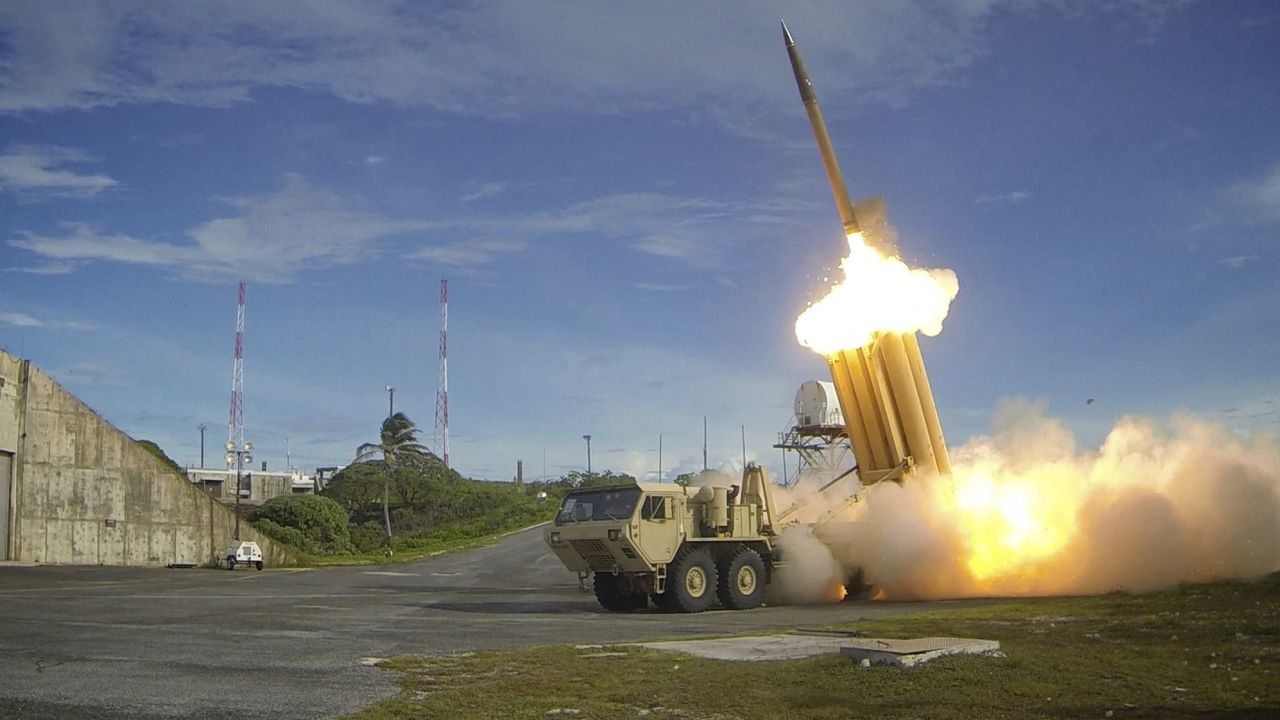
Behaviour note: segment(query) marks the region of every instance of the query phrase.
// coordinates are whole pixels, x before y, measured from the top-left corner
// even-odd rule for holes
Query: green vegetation
[[[339,504],[328,498],[312,495],[286,495],[271,499],[250,513],[248,517],[255,527],[269,536],[289,544],[307,553],[316,555],[350,554],[356,552],[351,543],[347,514]]]
[[[1190,718],[1213,717],[1270,718],[1280,716],[1280,573],[1258,581],[1189,586],[1158,594],[1024,600],[861,623],[851,627],[873,637],[967,636],[1000,640],[1006,658],[953,657],[912,669],[862,667],[837,655],[794,661],[726,662],[623,646],[580,651],[568,646],[421,658],[395,658],[382,666],[401,673],[402,695],[354,716],[362,720],[401,718],[680,718],[691,720],[814,718]]]
[[[143,439],[134,441],[145,450],[154,456],[167,466],[175,473],[185,479],[187,473],[153,441]]]
[[[386,541],[390,542],[393,535],[389,510],[391,481],[398,470],[418,465],[428,452],[417,440],[418,431],[415,424],[403,413],[395,413],[384,420],[380,429],[379,443],[376,450],[368,455],[357,458],[357,461],[365,461],[375,454],[381,457],[383,482],[382,493],[382,509]]]
[[[371,460],[355,463],[337,474],[319,496],[276,497],[249,516],[255,527],[269,536],[294,547],[301,555],[301,563],[311,565],[374,563],[411,560],[442,552],[485,544],[501,534],[551,519],[567,489],[635,482],[633,477],[608,471],[593,473],[571,472],[558,481],[517,486],[510,482],[493,482],[465,479],[416,442],[416,429],[401,412],[383,422],[379,449]]]

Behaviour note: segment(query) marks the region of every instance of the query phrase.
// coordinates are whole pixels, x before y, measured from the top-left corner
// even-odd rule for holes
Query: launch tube
[[[842,350],[826,357],[857,461],[860,480],[867,485],[899,471],[908,456],[921,473],[946,475],[950,472],[950,461],[915,333],[880,332],[872,342],[862,347]],[[812,83],[785,21],[781,26],[789,59],[846,234],[861,233]],[[898,254],[874,238],[860,238],[885,256]]]

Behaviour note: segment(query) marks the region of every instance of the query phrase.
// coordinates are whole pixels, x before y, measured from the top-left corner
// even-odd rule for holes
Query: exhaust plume
[[[1280,448],[1273,437],[1237,437],[1221,426],[1182,415],[1163,422],[1135,417],[1120,420],[1097,451],[1076,452],[1074,437],[1061,422],[1046,415],[1046,404],[1019,399],[1000,403],[992,436],[973,439],[954,453],[954,478],[923,477],[902,485],[885,483],[869,488],[861,521],[836,525],[823,534],[846,573],[859,566],[884,600],[1095,593],[1116,590],[1145,592],[1187,582],[1249,577],[1280,570]]]

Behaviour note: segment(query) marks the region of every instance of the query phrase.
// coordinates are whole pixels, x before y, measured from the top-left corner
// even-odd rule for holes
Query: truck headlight
[[[560,533],[558,531],[550,533],[550,542],[553,544],[558,544],[560,541]]]
[[[610,529],[608,532],[608,539],[611,541],[615,541],[619,540],[620,536],[620,531],[617,529]]]

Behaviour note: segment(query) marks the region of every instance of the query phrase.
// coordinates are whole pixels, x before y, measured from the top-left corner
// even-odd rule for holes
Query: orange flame
[[[846,278],[833,287],[826,297],[806,309],[796,321],[795,329],[798,342],[824,355],[831,355],[841,350],[860,347],[870,343],[875,333],[885,331],[905,333],[918,331],[931,336],[937,335],[960,286],[952,270],[911,268],[899,258],[887,256],[868,245],[861,232],[847,235],[850,252],[840,265]]]

